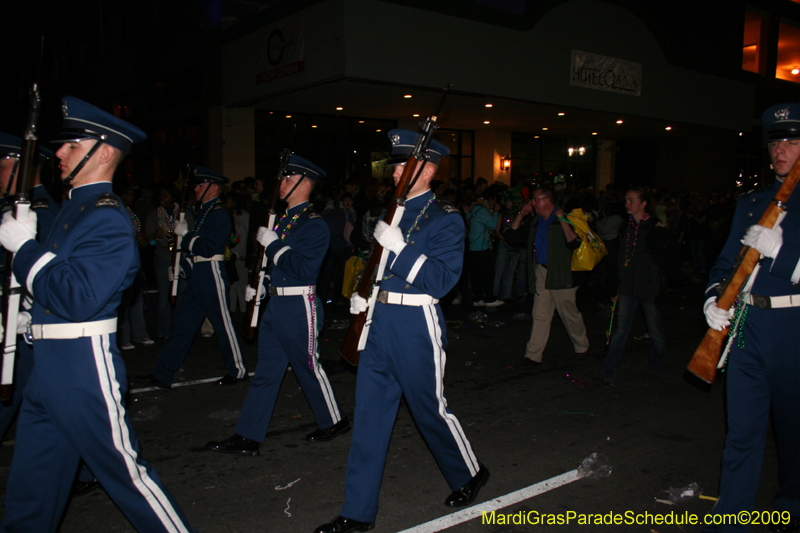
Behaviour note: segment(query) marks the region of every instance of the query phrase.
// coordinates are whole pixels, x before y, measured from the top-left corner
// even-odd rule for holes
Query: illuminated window
[[[745,15],[743,42],[742,65],[742,69],[753,72],[762,74],[766,74],[766,52],[767,48],[766,43],[768,33],[767,29],[768,23],[768,18],[764,16],[746,10]]]
[[[780,24],[776,73],[776,78],[797,82],[800,82],[800,28],[783,22]]]

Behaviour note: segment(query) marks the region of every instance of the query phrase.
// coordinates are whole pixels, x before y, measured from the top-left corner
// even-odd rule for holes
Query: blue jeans
[[[617,306],[618,312],[618,327],[612,336],[610,346],[603,364],[603,374],[613,384],[624,353],[631,328],[639,306],[641,305],[650,338],[650,350],[648,367],[651,372],[662,375],[666,368],[666,342],[660,313],[655,303],[655,298],[641,298],[632,296],[620,295]]]
[[[510,247],[504,243],[499,243],[498,248],[498,252],[495,265],[495,273],[493,291],[501,300],[509,299],[512,295],[512,284],[515,272],[519,263],[520,255],[518,248]],[[518,271],[518,296],[525,294],[524,283],[524,274]],[[520,284],[519,279],[523,278],[522,291],[519,291]],[[525,271],[524,267],[519,270]]]

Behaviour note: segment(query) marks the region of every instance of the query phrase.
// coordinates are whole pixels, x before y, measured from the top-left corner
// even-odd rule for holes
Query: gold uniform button
[[[53,249],[57,249],[57,243],[54,242],[52,245]]]
[[[63,228],[65,230],[69,229],[68,228],[68,224],[66,223],[64,223]]]

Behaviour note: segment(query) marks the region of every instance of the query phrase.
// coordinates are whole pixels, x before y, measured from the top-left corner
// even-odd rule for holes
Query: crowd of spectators
[[[629,221],[624,202],[627,189],[609,184],[597,194],[592,187],[580,189],[574,185],[529,183],[512,187],[499,182],[491,184],[479,177],[474,184],[456,179],[433,181],[431,185],[438,198],[454,207],[465,222],[465,259],[461,280],[444,302],[453,305],[469,305],[479,308],[496,307],[508,302],[531,304],[532,298],[529,283],[529,255],[524,242],[509,242],[506,233],[514,219],[530,201],[534,190],[543,185],[553,193],[554,205],[568,214],[577,208],[587,215],[590,226],[612,251],[619,248],[618,237]],[[152,342],[140,314],[151,308],[157,309],[156,338],[167,338],[174,308],[169,303],[169,282],[166,275],[173,235],[168,230],[178,210],[181,191],[169,183],[152,191],[126,186],[120,191],[136,222],[143,268],[121,315],[121,337],[125,349]],[[330,244],[318,281],[318,293],[324,305],[344,305],[343,284],[347,260],[355,256],[367,261],[374,241],[372,232],[394,196],[394,187],[373,184],[366,187],[354,178],[344,182],[323,184],[315,190],[314,206],[330,229]],[[678,192],[665,188],[648,192],[652,213],[666,229],[688,281],[699,286],[705,282],[709,270],[726,239],[734,209],[737,191],[704,195],[693,191]],[[230,281],[230,307],[234,316],[245,312],[244,290],[248,283],[248,270],[256,254],[255,233],[267,218],[271,193],[261,179],[248,178],[232,183],[222,198],[234,224],[224,262]],[[589,282],[614,299],[617,281],[610,271],[610,259],[604,259],[592,272],[576,276],[576,285]],[[188,191],[186,211],[190,226],[195,202],[192,191]]]

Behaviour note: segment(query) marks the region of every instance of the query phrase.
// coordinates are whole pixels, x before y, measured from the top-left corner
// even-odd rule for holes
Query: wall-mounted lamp
[[[509,171],[511,167],[511,159],[510,154],[505,157],[501,159],[501,169],[504,171]]]

